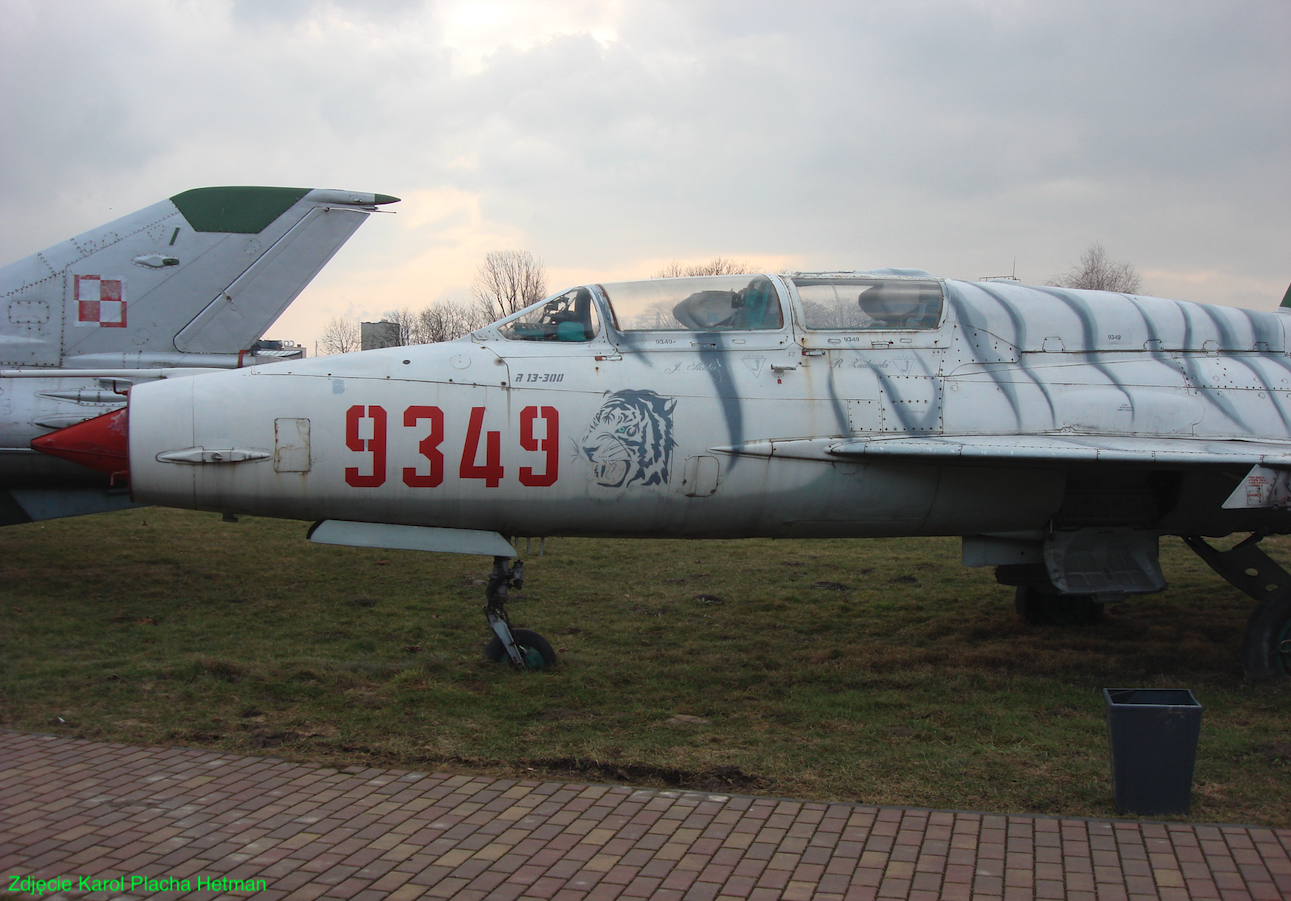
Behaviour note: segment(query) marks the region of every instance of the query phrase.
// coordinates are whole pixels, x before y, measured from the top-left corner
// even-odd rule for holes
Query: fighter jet
[[[128,479],[136,502],[310,521],[313,542],[493,555],[494,573],[485,597],[494,658],[532,669],[552,662],[551,645],[534,632],[509,629],[504,608],[508,588],[519,582],[518,540],[554,536],[627,536],[659,538],[961,536],[964,564],[994,567],[998,581],[1014,588],[1018,611],[1035,622],[1086,623],[1110,604],[1167,587],[1157,556],[1161,535],[1181,535],[1219,574],[1258,601],[1246,632],[1242,664],[1252,680],[1291,675],[1291,577],[1257,546],[1264,536],[1291,531],[1291,366],[1286,335],[1291,299],[1275,314],[1142,296],[938,278],[917,269],[666,279],[576,286],[454,342],[280,363],[203,377],[135,385],[127,409],[32,442],[39,449]],[[1251,532],[1232,550],[1215,550],[1205,539]]]
[[[134,384],[303,356],[303,348],[260,340],[262,335],[376,207],[398,199],[385,195],[330,190],[266,187],[220,187],[189,190],[0,268],[0,525],[111,510],[131,505],[125,485],[113,486],[107,476],[31,451],[32,439],[124,406],[126,390]]]

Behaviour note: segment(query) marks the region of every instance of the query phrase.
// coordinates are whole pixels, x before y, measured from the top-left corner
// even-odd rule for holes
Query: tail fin
[[[129,353],[139,359],[155,354],[172,361],[176,354],[236,353],[249,349],[378,205],[398,201],[387,195],[304,188],[216,187],[190,190],[0,268],[0,367],[68,367]]]

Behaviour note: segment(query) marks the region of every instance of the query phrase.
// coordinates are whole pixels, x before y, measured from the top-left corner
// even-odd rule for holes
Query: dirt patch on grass
[[[605,780],[634,784],[662,784],[669,787],[712,792],[747,792],[767,790],[773,782],[762,777],[746,773],[739,766],[725,765],[702,771],[692,771],[674,768],[598,761],[585,758],[566,757],[553,759],[527,761],[530,767],[553,776],[578,779]]]
[[[299,733],[292,731],[269,730],[261,729],[253,733],[248,739],[248,746],[256,749],[274,748],[297,741],[302,737]]]

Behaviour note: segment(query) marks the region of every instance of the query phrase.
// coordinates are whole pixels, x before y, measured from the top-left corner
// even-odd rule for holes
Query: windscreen
[[[784,320],[779,298],[771,281],[761,274],[691,278],[664,279],[606,284],[602,287],[613,309],[617,326],[620,331],[673,330],[709,331],[716,330],[767,330],[783,328]]]
[[[591,341],[599,332],[599,323],[590,289],[586,287],[578,287],[553,296],[529,308],[499,327],[501,334],[511,340],[578,342]]]

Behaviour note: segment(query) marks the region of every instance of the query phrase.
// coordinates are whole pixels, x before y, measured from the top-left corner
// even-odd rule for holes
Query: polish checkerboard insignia
[[[80,326],[126,328],[126,304],[123,278],[107,278],[97,275],[75,275],[74,291],[78,309],[76,325]]]

